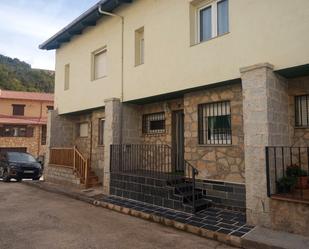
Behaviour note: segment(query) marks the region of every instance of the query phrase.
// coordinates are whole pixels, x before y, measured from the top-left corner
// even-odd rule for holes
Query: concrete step
[[[276,231],[260,227],[257,227],[243,237],[242,238],[242,247],[246,249],[309,249],[309,237],[288,233],[286,232]]]

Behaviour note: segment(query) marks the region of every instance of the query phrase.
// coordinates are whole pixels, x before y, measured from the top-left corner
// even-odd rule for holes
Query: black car
[[[0,155],[0,177],[3,181],[8,182],[12,179],[17,179],[15,180],[20,181],[23,179],[28,179],[39,180],[42,175],[42,166],[31,154],[18,152],[5,152]]]

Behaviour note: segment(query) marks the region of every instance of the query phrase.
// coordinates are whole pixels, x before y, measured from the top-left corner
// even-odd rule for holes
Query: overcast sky
[[[0,53],[14,58],[18,58],[32,65],[33,68],[54,69],[54,51],[39,50],[38,46],[58,31],[93,5],[100,0],[0,0]]]

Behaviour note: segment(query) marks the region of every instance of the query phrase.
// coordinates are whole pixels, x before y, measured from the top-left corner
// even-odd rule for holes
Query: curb
[[[242,248],[242,238],[235,236],[216,232],[202,228],[179,222],[164,217],[146,213],[125,207],[102,201],[96,200],[90,197],[85,196],[81,194],[59,189],[55,187],[49,186],[44,185],[33,182],[23,182],[22,184],[37,188],[45,191],[63,195],[74,199],[79,200],[98,207],[102,207],[111,210],[124,214],[150,221],[157,223],[183,231],[187,232],[209,239],[215,240],[231,246]]]

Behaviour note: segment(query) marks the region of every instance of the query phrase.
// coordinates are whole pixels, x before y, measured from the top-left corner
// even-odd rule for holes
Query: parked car
[[[31,154],[19,152],[5,152],[0,155],[0,177],[3,181],[8,182],[12,179],[17,179],[15,180],[20,181],[23,179],[28,179],[39,180],[42,175],[43,170],[42,166]]]

